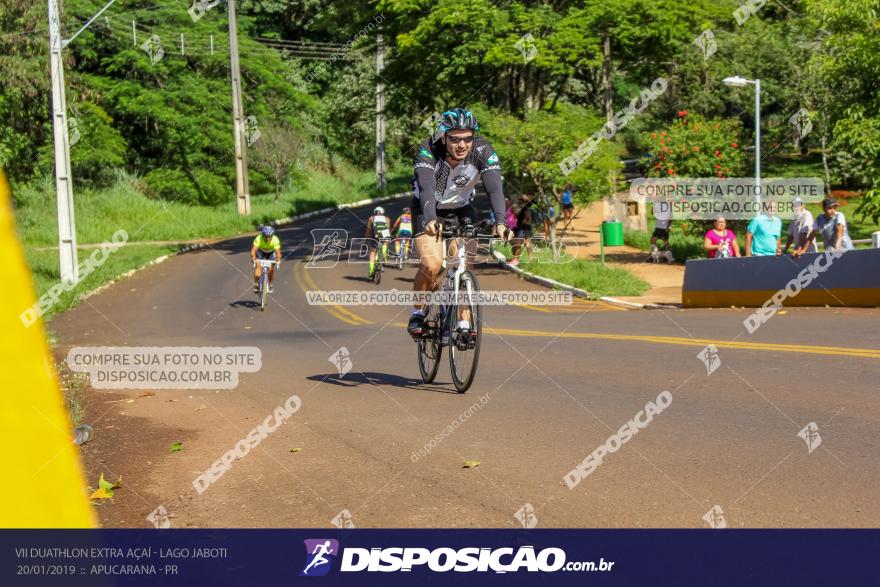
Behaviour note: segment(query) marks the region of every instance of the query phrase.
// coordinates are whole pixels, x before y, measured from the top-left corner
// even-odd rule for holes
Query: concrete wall
[[[841,306],[880,307],[880,249],[863,249],[846,252],[835,259],[826,258],[824,253],[807,254],[797,259],[790,256],[691,260],[686,262],[682,301],[683,307],[723,307],[736,306],[759,307],[794,279],[798,284],[789,286],[787,295],[780,305],[787,306]],[[819,275],[813,276],[810,269],[811,264]]]
[[[608,220],[618,220],[622,222],[624,230],[647,231],[647,213],[646,200],[644,196],[630,196],[629,192],[618,192],[614,196],[603,198],[603,219]]]

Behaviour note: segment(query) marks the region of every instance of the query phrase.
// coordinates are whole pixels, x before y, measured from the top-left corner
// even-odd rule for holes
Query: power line
[[[342,49],[346,47],[346,45],[337,43],[314,41],[291,40],[279,39],[275,39],[263,37],[256,37],[257,41],[266,43],[269,42],[277,44],[296,45],[311,47],[321,47],[331,49]]]

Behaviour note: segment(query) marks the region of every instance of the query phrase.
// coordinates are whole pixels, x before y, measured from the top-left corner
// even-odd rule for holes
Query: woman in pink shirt
[[[715,218],[714,228],[707,231],[704,240],[704,248],[707,252],[709,258],[723,258],[736,256],[740,256],[740,252],[734,232],[726,228],[726,220],[720,216]]]

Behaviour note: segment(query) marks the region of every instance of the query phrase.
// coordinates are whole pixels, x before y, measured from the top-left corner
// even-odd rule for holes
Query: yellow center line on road
[[[336,318],[345,323],[357,326],[375,324],[375,322],[370,321],[339,305],[334,304],[316,306],[323,309]],[[296,265],[294,266],[293,273],[294,279],[297,283],[303,292],[313,291],[318,292],[322,291],[310,276],[309,276],[304,263],[301,262],[298,264],[301,269],[302,280],[299,279],[299,275],[296,270]]]
[[[880,349],[865,349],[845,347],[830,347],[799,345],[779,343],[767,343],[705,339],[644,335],[627,335],[607,333],[590,333],[539,331],[497,328],[485,328],[483,333],[507,336],[540,337],[568,339],[590,339],[628,341],[703,347],[714,344],[719,349],[724,348],[740,350],[766,351],[841,356],[875,359],[880,359]],[[395,326],[406,327],[404,323],[394,323]]]
[[[593,312],[614,310],[615,311],[627,311],[627,309],[600,301],[586,301],[582,300],[579,302],[574,301],[569,305],[554,305],[542,307],[528,304],[511,304],[515,306],[534,311],[545,313],[570,313]]]

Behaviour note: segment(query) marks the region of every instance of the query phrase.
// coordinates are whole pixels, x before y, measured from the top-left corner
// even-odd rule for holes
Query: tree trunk
[[[826,190],[826,197],[831,197],[831,183],[827,152],[827,136],[824,132],[821,137],[822,158],[825,180]]]
[[[612,85],[611,77],[612,71],[610,31],[605,31],[603,35],[603,52],[604,56],[603,71],[603,81],[606,118],[609,131],[613,129],[613,121],[614,115],[613,108]],[[616,171],[609,171],[609,180],[612,193],[616,193]],[[613,136],[611,140],[615,140]]]
[[[603,77],[604,103],[606,115],[606,119],[609,124],[613,121],[613,108],[612,93],[611,70],[612,72],[610,34],[607,30],[603,35],[603,53],[604,57],[603,68]]]

